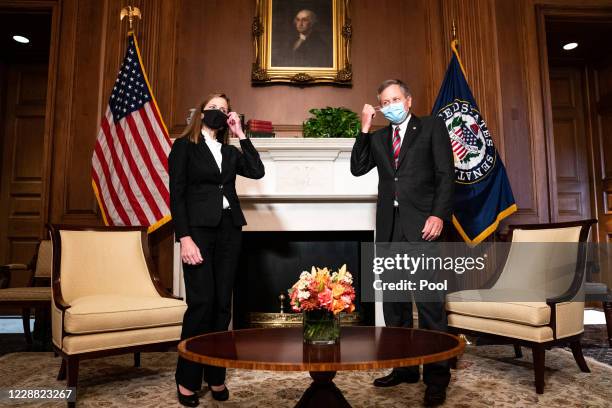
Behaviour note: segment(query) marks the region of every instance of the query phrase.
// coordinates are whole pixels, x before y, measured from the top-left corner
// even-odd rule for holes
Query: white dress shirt
[[[404,136],[406,132],[407,127],[411,117],[410,113],[405,120],[401,123],[399,125],[393,124],[392,125],[393,135],[397,127],[399,127],[400,131],[399,133],[401,141],[400,145],[401,147],[401,143],[403,143]]]
[[[403,142],[404,136],[406,132],[407,127],[411,117],[410,113],[405,120],[401,123],[399,125],[393,124],[392,125],[392,136],[395,132],[396,128],[399,128],[400,142],[400,147]],[[394,200],[394,206],[396,207],[400,206],[397,200]]]
[[[299,36],[299,37],[294,44],[293,50],[295,51],[305,42],[307,38],[305,34],[300,33]]]
[[[222,144],[217,141],[212,135],[208,135],[203,128],[201,132],[204,137],[205,142],[208,147],[213,155],[220,172],[222,167],[222,157],[221,150]],[[223,209],[226,209],[230,207],[229,203],[224,194],[223,196]]]

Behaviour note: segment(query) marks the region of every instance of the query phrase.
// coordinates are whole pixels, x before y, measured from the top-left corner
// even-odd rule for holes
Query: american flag
[[[477,135],[480,130],[476,124],[472,124],[469,129],[464,120],[461,124],[452,129],[453,134],[448,136],[450,136],[452,149],[459,160],[463,160],[468,153],[477,153],[478,149],[475,147],[477,142]]]
[[[461,127],[456,127],[453,131],[456,138],[451,138],[451,143],[454,154],[455,153],[459,160],[462,160],[466,156],[468,152],[464,145],[463,131]]]
[[[92,184],[106,225],[147,226],[150,233],[170,219],[168,181],[168,160],[171,144],[166,127],[163,121],[145,73],[136,39],[131,33],[128,37],[128,46],[110,97],[97,137],[92,159]]]

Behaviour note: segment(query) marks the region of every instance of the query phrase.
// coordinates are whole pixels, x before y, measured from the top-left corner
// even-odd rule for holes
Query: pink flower
[[[309,282],[308,290],[313,294],[318,292],[320,284],[316,280],[312,280],[314,281]]]
[[[324,308],[328,308],[331,304],[332,300],[333,297],[332,292],[329,288],[325,288],[323,291],[318,294],[318,298],[319,302]]]

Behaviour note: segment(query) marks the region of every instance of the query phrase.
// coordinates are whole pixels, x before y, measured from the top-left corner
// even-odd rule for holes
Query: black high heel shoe
[[[196,393],[195,393],[191,395],[185,395],[180,392],[179,386],[177,383],[177,394],[179,403],[184,406],[191,407],[197,407],[199,404],[199,399]]]
[[[219,391],[214,391],[209,384],[209,388],[211,392],[213,398],[218,401],[225,401],[229,399],[229,391],[226,385],[223,390]]]

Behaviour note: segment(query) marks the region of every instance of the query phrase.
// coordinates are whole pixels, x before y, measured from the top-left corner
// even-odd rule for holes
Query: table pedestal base
[[[323,407],[328,408],[350,408],[351,406],[345,398],[339,388],[334,384],[333,379],[337,373],[333,371],[327,372],[310,372],[310,375],[313,381],[309,388],[304,393],[295,408],[307,408],[305,407],[319,408]]]

